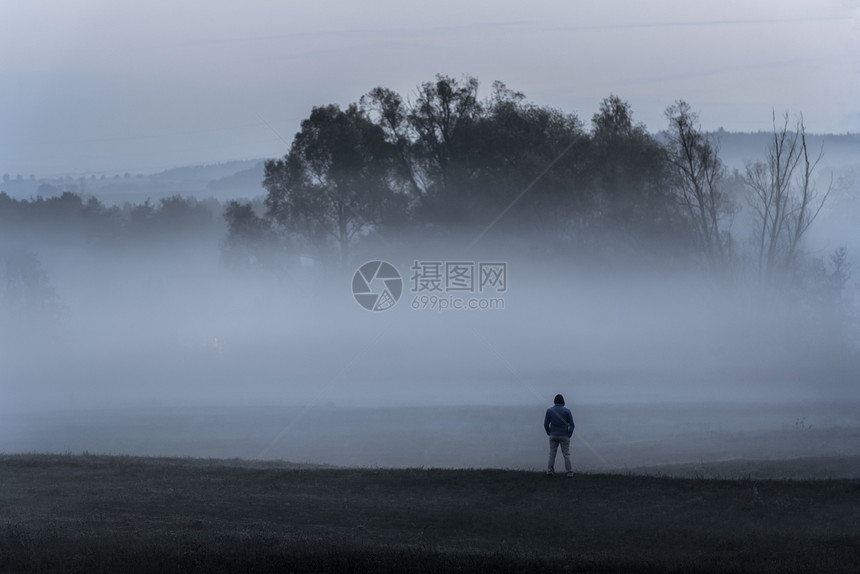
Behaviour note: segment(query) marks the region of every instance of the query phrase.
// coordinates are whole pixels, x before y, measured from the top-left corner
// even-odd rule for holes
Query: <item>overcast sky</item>
[[[589,120],[603,98],[613,92],[633,104],[634,118],[656,131],[664,127],[663,110],[676,99],[685,99],[698,111],[704,128],[749,131],[770,129],[771,111],[803,112],[809,132],[860,132],[860,2],[853,0],[750,0],[701,3],[687,0],[631,1],[488,1],[442,0],[418,3],[397,0],[288,2],[280,0],[244,2],[220,0],[121,2],[103,0],[35,1],[0,0],[0,173],[44,176],[156,171],[182,165],[284,155],[293,136],[313,105],[351,103],[375,86],[383,85],[406,95],[438,73],[479,78],[485,96],[493,80],[501,80],[536,103],[555,106]]]

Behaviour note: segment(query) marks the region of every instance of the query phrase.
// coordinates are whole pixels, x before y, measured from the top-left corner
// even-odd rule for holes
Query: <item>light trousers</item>
[[[547,469],[547,472],[554,472],[555,461],[558,448],[560,445],[564,461],[566,473],[571,473],[572,469],[570,455],[570,438],[565,436],[550,436],[549,438],[549,457]]]

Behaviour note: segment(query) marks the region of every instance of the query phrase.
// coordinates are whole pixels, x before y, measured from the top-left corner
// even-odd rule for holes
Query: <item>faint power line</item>
[[[569,143],[567,147],[547,165],[545,169],[536,176],[529,185],[524,188],[484,229],[469,245],[468,248],[471,248],[480,241],[487,232],[500,221],[511,208],[542,179],[545,174],[549,172],[556,163],[573,147],[575,140]]]

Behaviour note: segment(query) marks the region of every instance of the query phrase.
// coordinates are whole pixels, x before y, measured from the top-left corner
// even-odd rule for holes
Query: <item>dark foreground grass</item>
[[[71,455],[0,455],[0,571],[154,572],[181,571],[218,572],[436,572],[443,571],[538,572],[574,571],[593,572],[859,572],[860,564],[860,479],[797,481],[715,480],[584,474],[569,480],[533,472],[495,470],[377,469],[308,468],[282,463]]]

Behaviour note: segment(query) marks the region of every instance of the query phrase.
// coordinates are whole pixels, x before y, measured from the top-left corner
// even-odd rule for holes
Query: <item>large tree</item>
[[[415,144],[417,134],[409,121],[410,110],[409,105],[399,94],[388,88],[378,87],[361,97],[359,105],[368,118],[381,128],[385,136],[395,153],[392,186],[406,196],[410,197],[413,204],[425,200],[425,192],[429,185],[418,165],[420,163],[418,151]]]
[[[303,121],[285,159],[266,161],[263,186],[269,191],[266,199],[267,215],[314,250],[332,242],[338,247],[342,267],[348,264],[350,246],[357,236],[373,230],[384,221],[386,213],[396,208],[398,202],[390,185],[394,152],[381,127],[370,120],[357,105],[350,105],[345,111],[335,105],[313,108],[309,118]]]
[[[616,95],[610,95],[602,101],[599,110],[592,118],[590,144],[586,150],[586,172],[591,198],[590,215],[601,228],[610,232],[610,237],[603,237],[608,241],[622,241],[628,246],[639,245],[646,235],[656,239],[659,235],[675,231],[676,217],[666,189],[666,172],[662,146],[647,132],[643,123],[634,123],[631,105]]]
[[[474,169],[470,194],[478,215],[474,220],[479,224],[502,230],[526,231],[537,234],[542,241],[553,243],[569,239],[572,233],[571,223],[574,212],[584,208],[580,182],[581,160],[588,139],[577,116],[549,107],[536,105],[527,101],[523,94],[509,89],[501,82],[494,82],[490,96],[482,104],[482,114],[473,127],[471,156]]]
[[[478,99],[478,80],[472,77],[459,80],[438,74],[435,81],[422,83],[418,88],[416,97],[409,107],[407,120],[414,135],[413,171],[425,185],[424,196],[421,207],[432,217],[444,220],[454,220],[469,211],[469,193],[474,179],[476,166],[474,160],[474,127],[482,112],[481,103]]]
[[[478,99],[478,82],[473,78],[458,80],[438,74],[435,81],[422,83],[412,101],[407,101],[388,88],[375,88],[361,99],[362,107],[383,130],[387,139],[397,151],[397,187],[412,198],[419,220],[444,226],[463,224],[472,227],[489,224],[504,215],[500,225],[509,226],[527,222],[542,229],[559,230],[571,204],[570,181],[578,172],[575,166],[581,154],[570,152],[573,144],[583,144],[587,141],[577,116],[527,102],[523,94],[509,89],[502,82],[494,82],[491,93],[486,99]],[[515,206],[516,213],[507,213]]]

